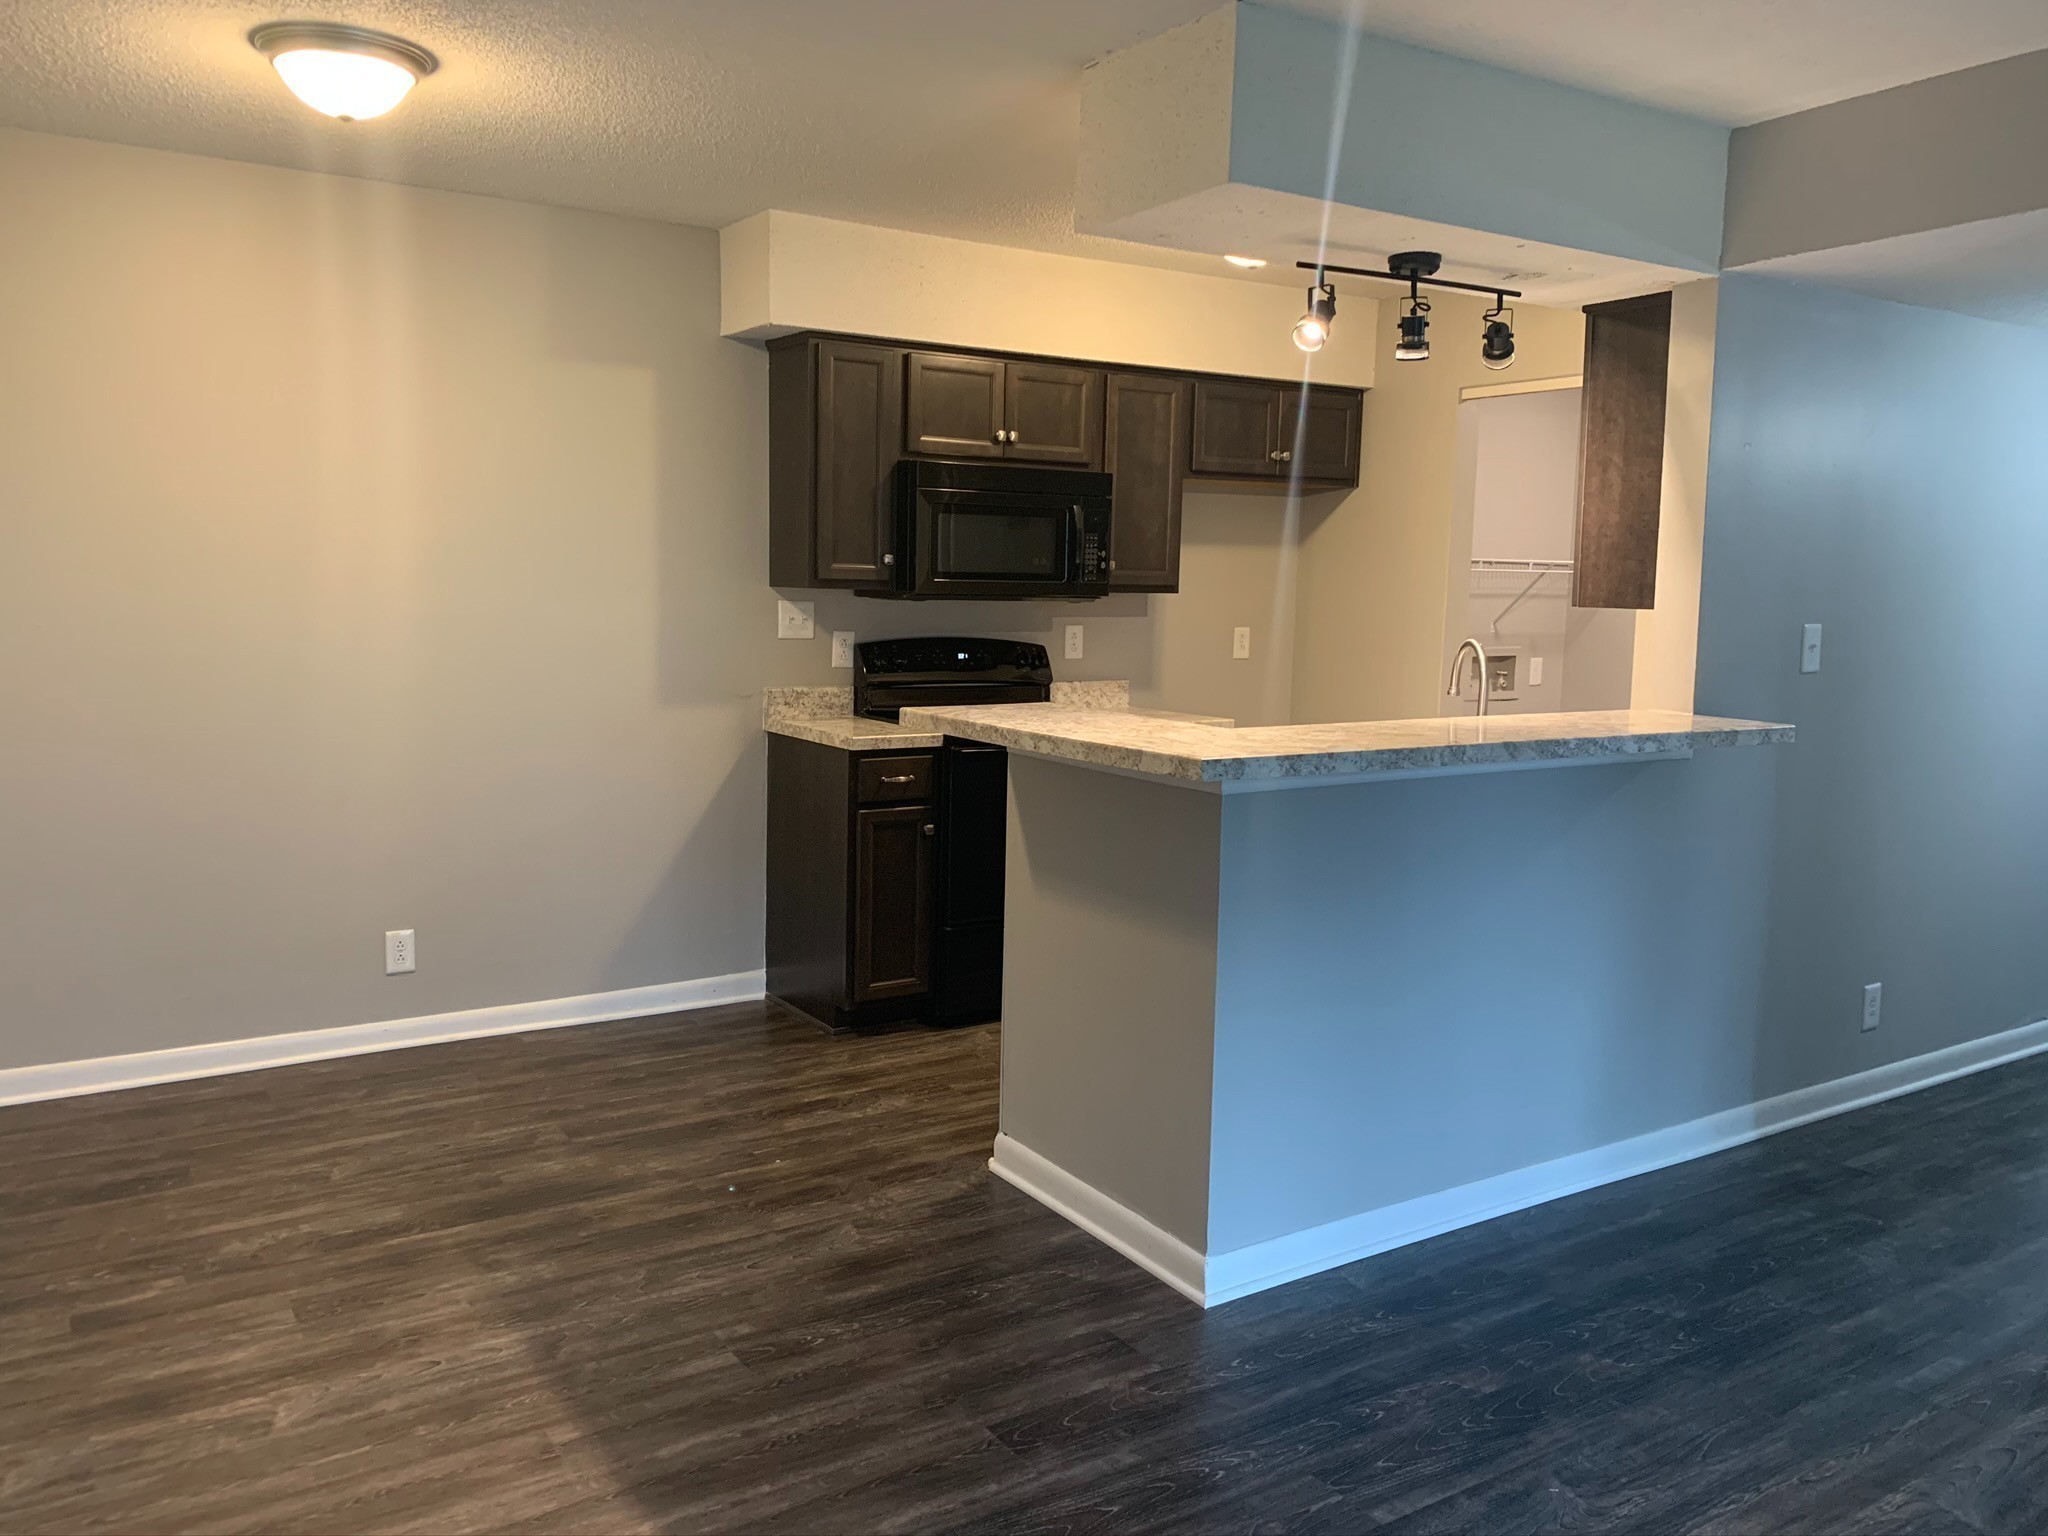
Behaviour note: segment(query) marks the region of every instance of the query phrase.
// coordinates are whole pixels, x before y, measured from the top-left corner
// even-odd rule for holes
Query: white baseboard
[[[1207,1307],[1483,1221],[1707,1155],[2048,1050],[2048,1019],[2005,1032],[1582,1152],[1219,1254],[1203,1255],[1008,1136],[998,1135],[992,1170]]]
[[[1197,1302],[1206,1304],[1203,1253],[1006,1135],[998,1133],[989,1166],[993,1172]]]
[[[615,991],[217,1043],[191,1045],[141,1053],[0,1070],[0,1105],[52,1099],[460,1040],[533,1031],[672,1012],[764,997],[765,972],[753,971]]]

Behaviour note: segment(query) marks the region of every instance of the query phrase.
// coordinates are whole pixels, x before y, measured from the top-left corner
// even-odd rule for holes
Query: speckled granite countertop
[[[768,688],[763,693],[763,728],[770,732],[847,750],[904,750],[940,747],[944,733],[856,716],[852,711],[852,690],[850,685]],[[1129,710],[1129,682],[1122,680],[1053,682],[1051,695],[1055,704],[1088,711],[1121,712]]]
[[[1244,728],[1052,703],[905,710],[904,727],[983,742],[1041,756],[1217,789],[1308,787],[1318,782],[1683,756],[1698,748],[1790,743],[1793,726],[1653,710],[1507,715]]]

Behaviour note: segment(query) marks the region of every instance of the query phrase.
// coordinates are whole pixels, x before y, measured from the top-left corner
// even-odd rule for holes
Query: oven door
[[[921,597],[1055,597],[1076,594],[1080,588],[1079,531],[1083,513],[1079,499],[1022,493],[919,486],[911,512],[910,549],[906,551],[909,595]]]

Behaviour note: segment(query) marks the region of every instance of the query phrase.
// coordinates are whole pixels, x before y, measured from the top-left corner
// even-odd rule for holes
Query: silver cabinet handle
[[[1269,456],[1274,462],[1291,462],[1291,450],[1276,450],[1271,451]]]
[[[922,829],[924,835],[928,837],[934,836],[936,831],[935,824],[925,823]]]
[[[894,565],[896,556],[892,553],[887,553],[882,556],[882,564],[886,566]]]
[[[1006,433],[1004,429],[999,428],[994,431],[994,442],[999,444],[1004,443],[1007,439]]]
[[[908,774],[901,774],[897,775],[882,775],[880,782],[887,784],[901,784],[914,782],[914,775]]]

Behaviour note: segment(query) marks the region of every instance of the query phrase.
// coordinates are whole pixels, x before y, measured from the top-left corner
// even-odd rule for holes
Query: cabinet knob
[[[1291,450],[1275,450],[1271,451],[1270,458],[1277,462],[1286,462],[1291,461]]]
[[[928,837],[934,836],[936,831],[936,826],[932,823],[925,823],[922,828],[923,834]]]
[[[1003,443],[1007,441],[1007,435],[1005,430],[998,428],[994,433],[994,441],[999,444]]]
[[[896,556],[892,553],[885,553],[882,557],[882,564],[886,566],[894,565]]]

